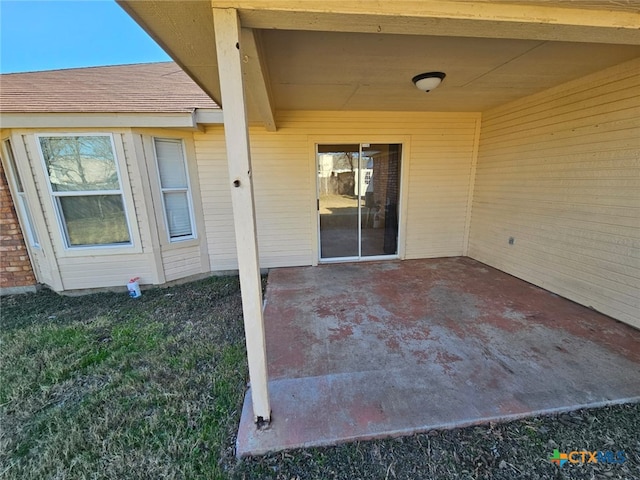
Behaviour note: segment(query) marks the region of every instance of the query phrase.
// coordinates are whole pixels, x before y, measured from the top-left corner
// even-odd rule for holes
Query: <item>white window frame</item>
[[[7,160],[6,163],[7,168],[5,172],[6,177],[15,195],[17,202],[14,202],[16,207],[17,213],[24,226],[23,231],[25,231],[27,239],[31,247],[40,249],[39,237],[34,224],[23,182],[18,171],[11,139],[7,138],[2,141],[4,153]]]
[[[167,241],[171,244],[197,239],[197,228],[192,197],[192,192],[189,165],[184,139],[158,136],[153,136],[151,140],[153,148],[155,167],[162,206],[162,211]],[[156,140],[180,143],[182,155],[183,166],[185,171],[186,187],[170,188],[163,187],[160,172],[160,168],[156,145]],[[186,193],[189,212],[189,219],[191,227],[191,234],[173,238],[171,236],[165,199],[165,193],[173,193],[171,192],[182,193]]]
[[[63,133],[52,132],[35,135],[35,141],[40,158],[49,194],[52,201],[53,207],[60,232],[64,250],[69,252],[73,251],[96,250],[131,249],[135,247],[134,234],[129,216],[128,199],[123,184],[123,176],[121,172],[121,162],[112,133],[91,132]],[[42,149],[40,139],[53,137],[109,137],[111,146],[120,190],[103,190],[60,192],[53,191],[46,161]],[[122,200],[125,219],[129,236],[129,243],[78,245],[71,245],[65,221],[58,198],[76,196],[96,196],[99,195],[120,195]]]

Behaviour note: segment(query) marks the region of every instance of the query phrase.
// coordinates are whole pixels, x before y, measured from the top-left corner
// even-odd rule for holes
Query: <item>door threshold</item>
[[[329,258],[319,259],[318,264],[345,263],[357,263],[371,261],[398,260],[400,259],[399,255],[381,255],[377,256],[357,257],[347,257]]]

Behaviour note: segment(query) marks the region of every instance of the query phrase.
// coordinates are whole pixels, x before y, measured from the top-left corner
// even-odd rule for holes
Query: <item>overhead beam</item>
[[[259,32],[248,28],[241,28],[241,35],[242,41],[241,43],[243,59],[243,70],[246,90],[253,101],[261,120],[267,131],[276,131],[276,127],[273,104],[267,67],[262,53]]]
[[[405,1],[313,0],[298,1],[288,0],[211,0],[216,7],[237,9],[243,26],[248,28],[401,34],[522,39],[640,45],[640,9],[618,10],[607,10],[603,1],[599,9],[575,7],[569,2],[494,2],[423,0]]]
[[[211,3],[205,0],[116,0],[119,6],[141,26],[152,38],[218,105],[222,106],[220,88],[217,72],[217,65]]]
[[[213,16],[216,34],[216,45],[221,92],[224,99],[224,126],[228,166],[235,232],[246,342],[254,417],[255,423],[270,422],[271,414],[268,387],[265,334],[262,306],[262,294],[257,237],[248,126],[245,97],[242,75],[242,63],[243,51],[239,20],[236,9],[214,9]]]

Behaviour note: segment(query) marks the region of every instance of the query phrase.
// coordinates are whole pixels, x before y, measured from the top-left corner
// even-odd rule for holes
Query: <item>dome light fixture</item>
[[[439,86],[440,84],[446,76],[446,74],[442,72],[429,72],[425,73],[419,74],[413,77],[412,81],[418,89],[427,93]]]

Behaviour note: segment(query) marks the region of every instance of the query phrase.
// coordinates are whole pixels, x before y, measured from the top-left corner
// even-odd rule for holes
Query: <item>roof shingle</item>
[[[220,108],[175,62],[157,63],[94,67],[0,75],[0,111],[6,113],[174,113],[190,112],[197,108]]]

